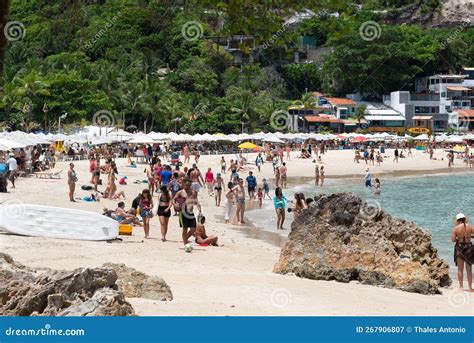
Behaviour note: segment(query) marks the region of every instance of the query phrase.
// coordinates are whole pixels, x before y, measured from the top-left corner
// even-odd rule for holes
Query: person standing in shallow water
[[[474,260],[474,253],[471,239],[474,232],[473,227],[469,224],[467,224],[467,219],[465,215],[459,212],[456,217],[455,226],[452,231],[452,241],[455,242],[454,251],[454,261],[458,269],[457,275],[460,289],[464,289],[463,280],[463,273],[464,266],[465,264],[468,284],[468,291],[473,293],[472,284],[472,264]]]

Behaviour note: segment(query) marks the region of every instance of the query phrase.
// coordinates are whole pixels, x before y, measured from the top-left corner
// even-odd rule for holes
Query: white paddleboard
[[[15,234],[27,236],[43,237],[65,239],[98,241],[116,239],[119,232],[119,223],[111,218],[96,213],[85,211],[66,208],[61,208],[28,204],[23,204],[15,201],[11,201],[0,205],[0,228]]]

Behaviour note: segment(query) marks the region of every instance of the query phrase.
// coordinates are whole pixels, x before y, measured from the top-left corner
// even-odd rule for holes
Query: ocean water
[[[474,222],[474,174],[468,173],[466,174],[428,175],[413,177],[381,178],[382,191],[379,196],[372,195],[372,191],[364,187],[362,177],[358,180],[354,179],[325,180],[329,182],[322,188],[318,188],[309,182],[303,182],[284,191],[285,194],[290,200],[295,192],[303,192],[306,197],[311,197],[319,193],[328,193],[349,191],[358,195],[374,204],[393,216],[415,222],[421,227],[431,233],[433,245],[437,248],[441,257],[448,261],[452,269],[454,268],[453,257],[453,244],[450,239],[456,213],[462,212]],[[247,212],[248,218],[259,228],[265,230],[276,231],[276,219],[274,210],[271,202],[267,200],[262,209]],[[288,235],[293,217],[288,211],[282,235]]]

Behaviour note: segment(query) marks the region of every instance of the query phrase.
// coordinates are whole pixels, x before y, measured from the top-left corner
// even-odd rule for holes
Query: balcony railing
[[[439,94],[411,94],[410,96],[410,100],[413,101],[439,101],[440,99]]]

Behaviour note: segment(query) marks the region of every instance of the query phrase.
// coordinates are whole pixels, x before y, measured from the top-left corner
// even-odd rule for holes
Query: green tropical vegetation
[[[9,41],[0,88],[0,126],[26,130],[55,128],[60,115],[68,113],[63,123],[76,126],[91,123],[96,112],[105,111],[110,114],[116,126],[151,131],[212,132],[271,131],[270,118],[275,111],[287,109],[290,104],[299,104],[305,107],[316,105],[308,94],[317,89],[335,97],[358,92],[369,98],[377,99],[391,91],[413,87],[413,77],[437,72],[458,72],[463,66],[474,66],[474,28],[461,27],[424,29],[413,25],[386,25],[376,10],[395,8],[416,3],[437,11],[440,2],[429,0],[375,0],[359,1],[362,7],[348,0],[288,1],[166,1],[144,0],[14,0],[10,2],[9,21],[20,21],[25,29],[23,39]],[[313,38],[323,53],[309,63],[293,63],[294,52],[305,49],[297,44],[301,36]],[[236,46],[245,56],[252,55],[254,59],[240,63],[231,53],[216,43],[216,37],[227,37],[233,35],[251,36],[254,40],[243,40]],[[380,28],[379,37],[369,41],[361,38],[360,26],[369,21],[377,22]],[[287,18],[306,9],[316,13],[290,25],[284,25]]]

